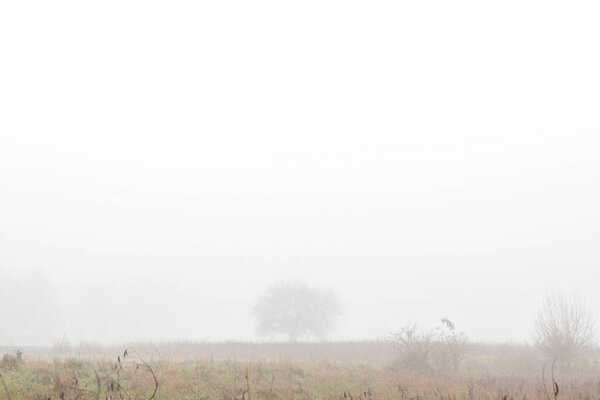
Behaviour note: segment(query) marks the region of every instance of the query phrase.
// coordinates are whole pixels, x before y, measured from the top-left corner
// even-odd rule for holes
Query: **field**
[[[535,349],[525,346],[499,345],[471,345],[458,371],[416,371],[397,366],[395,347],[387,342],[364,343],[288,344],[264,344],[230,343],[208,344],[177,343],[154,345],[147,344],[129,345],[127,349],[114,347],[83,346],[76,348],[24,349],[21,360],[8,352],[0,363],[0,399],[151,399],[224,399],[369,399],[434,400],[518,400],[554,398],[555,389],[551,387],[550,367],[546,367],[547,394],[542,383],[543,359]],[[556,397],[561,399],[600,400],[600,359],[596,353],[579,363],[577,372],[554,372],[559,389]]]

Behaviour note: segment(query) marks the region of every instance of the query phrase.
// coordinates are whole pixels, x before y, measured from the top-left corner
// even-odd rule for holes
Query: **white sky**
[[[257,296],[272,281],[299,280],[335,289],[344,303],[344,313],[333,339],[380,338],[410,319],[428,327],[447,316],[476,340],[529,340],[532,315],[547,288],[580,291],[593,307],[600,304],[600,51],[600,6],[596,2],[558,1],[301,1],[110,1],[6,1],[0,2],[0,279],[5,279],[0,315],[11,315],[26,328],[0,331],[0,343],[51,344],[60,339],[94,341],[189,339],[256,339],[250,311]]]

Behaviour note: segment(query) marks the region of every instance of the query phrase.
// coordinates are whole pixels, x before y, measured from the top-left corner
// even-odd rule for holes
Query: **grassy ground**
[[[502,400],[505,395],[507,400],[547,399],[542,384],[542,359],[531,348],[515,346],[473,346],[463,361],[459,372],[443,371],[417,372],[395,367],[393,353],[381,352],[379,358],[359,359],[365,349],[388,348],[385,343],[370,344],[272,345],[231,344],[221,348],[207,345],[175,344],[156,347],[140,345],[139,354],[130,348],[126,356],[115,348],[92,348],[73,350],[64,354],[45,352],[29,355],[26,351],[21,362],[9,357],[0,364],[0,399],[150,399],[156,388],[155,399],[250,399],[389,399],[412,400]],[[578,373],[555,373],[559,386],[558,399],[600,400],[600,369],[596,358],[592,358],[583,365]],[[234,349],[245,357],[232,357]],[[551,379],[546,372],[548,387]],[[549,388],[549,394],[552,399],[554,394]],[[320,345],[322,357],[318,357]]]

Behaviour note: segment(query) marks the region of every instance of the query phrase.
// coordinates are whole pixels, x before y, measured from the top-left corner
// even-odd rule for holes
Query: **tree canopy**
[[[273,335],[286,335],[292,343],[302,337],[314,337],[322,341],[329,332],[333,330],[341,311],[340,303],[337,297],[332,291],[328,291],[298,283],[272,284],[258,301],[254,309],[254,313],[257,323],[257,333],[262,336]]]

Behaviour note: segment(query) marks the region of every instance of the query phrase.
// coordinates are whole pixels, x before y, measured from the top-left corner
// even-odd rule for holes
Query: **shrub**
[[[435,332],[428,332],[420,330],[416,324],[407,323],[398,331],[392,334],[392,340],[396,343],[399,354],[399,364],[403,367],[420,371],[426,371],[430,369],[430,360],[433,347],[433,341],[435,337]]]
[[[594,316],[583,300],[574,294],[568,297],[558,292],[552,292],[546,296],[539,310],[534,324],[536,344],[547,356],[558,361],[560,366],[567,368],[571,367],[574,363],[584,352],[595,346],[597,339],[595,328],[596,320]]]
[[[441,320],[443,326],[429,331],[424,331],[419,329],[416,324],[408,323],[398,331],[392,334],[392,341],[396,344],[399,355],[398,358],[398,364],[402,367],[422,372],[429,371],[433,371],[450,370],[457,373],[461,361],[466,353],[468,346],[468,339],[464,332],[457,331],[454,324],[449,320],[445,318]]]

